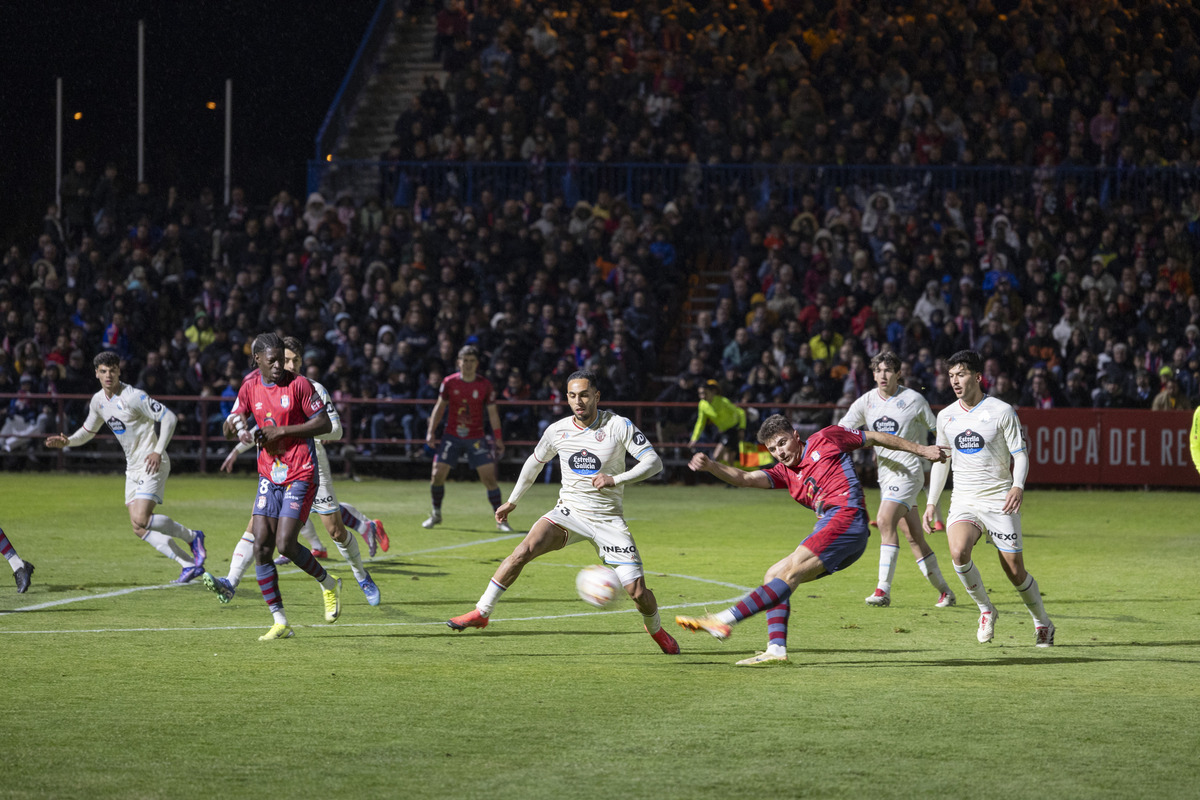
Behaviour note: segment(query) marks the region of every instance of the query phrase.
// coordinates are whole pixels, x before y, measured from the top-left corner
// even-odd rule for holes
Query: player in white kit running
[[[998,550],[1001,566],[1035,621],[1035,646],[1048,648],[1054,644],[1055,626],[1046,613],[1036,580],[1025,570],[1020,512],[1029,463],[1022,429],[1013,407],[984,393],[980,381],[984,359],[977,351],[965,350],[953,354],[947,361],[951,386],[958,399],[937,415],[937,445],[951,447],[951,463],[933,465],[928,501],[923,520],[926,532],[930,532],[936,505],[952,467],[956,480],[947,517],[947,536],[956,573],[981,612],[977,636],[980,644],[993,640],[997,613],[971,557],[973,546],[985,536]]]
[[[380,591],[363,564],[357,540],[346,528],[344,521],[348,517],[365,538],[371,557],[375,554],[377,535],[384,550],[388,549],[388,540],[381,521],[368,519],[351,506],[339,503],[332,481],[332,473],[323,441],[339,441],[343,433],[340,416],[323,384],[308,379],[317,395],[321,398],[332,424],[332,431],[315,438],[318,479],[318,486],[312,509],[320,516],[338,551],[348,563],[370,606],[379,605],[381,598]],[[232,599],[244,573],[253,559],[254,536],[249,527],[235,547],[228,575],[224,579],[204,572],[203,581],[206,588],[217,594],[220,602],[227,603]],[[284,337],[284,369],[298,375],[302,374],[301,354],[303,350],[302,343],[294,337]],[[310,542],[320,544],[310,516],[299,532]],[[232,458],[254,446],[239,443],[231,454]],[[290,563],[285,555],[274,560],[277,565]],[[221,469],[232,466],[232,459],[227,458]]]
[[[939,594],[936,607],[946,607],[955,605],[955,596],[943,578],[935,555],[925,539],[917,506],[918,497],[924,483],[922,460],[914,454],[882,447],[875,447],[881,499],[877,517],[881,540],[877,588],[865,601],[868,605],[883,607],[891,604],[890,592],[895,573],[899,547],[898,528],[903,521],[904,532],[919,569]],[[926,399],[916,391],[900,386],[900,360],[892,351],[876,354],[870,364],[877,386],[854,401],[838,424],[848,429],[864,429],[893,434],[913,442],[924,443],[935,426],[935,417]]]
[[[446,622],[454,630],[486,627],[494,604],[519,576],[524,566],[539,556],[582,540],[590,541],[605,564],[611,567],[643,616],[646,630],[666,654],[678,654],[678,644],[661,626],[656,597],[646,585],[640,555],[623,517],[623,485],[642,481],[661,472],[661,460],[643,433],[630,421],[610,411],[598,411],[599,394],[594,373],[579,370],[568,377],[566,396],[573,415],[549,425],[525,464],[508,500],[495,511],[496,524],[504,523],[547,464],[556,455],[560,458],[562,484],[557,505],[541,517],[496,571],[474,610]],[[626,471],[625,459],[627,452],[639,461],[637,465]]]
[[[181,574],[173,583],[187,583],[201,576],[206,555],[203,531],[187,528],[165,515],[154,513],[155,506],[164,502],[166,480],[170,473],[170,459],[166,451],[176,426],[176,415],[144,392],[120,381],[120,360],[115,352],[105,351],[96,356],[93,363],[102,388],[91,397],[88,415],[83,425],[69,437],[62,433],[48,437],[45,443],[50,448],[78,447],[88,442],[107,424],[123,448],[126,458],[126,478],[125,501],[134,533],[181,567]],[[177,541],[186,542],[190,547],[186,551]]]

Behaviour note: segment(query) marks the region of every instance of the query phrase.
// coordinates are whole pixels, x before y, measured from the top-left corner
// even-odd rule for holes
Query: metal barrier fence
[[[424,450],[427,421],[434,402],[423,400],[384,400],[353,398],[337,402],[344,432],[343,439],[327,445],[332,459],[342,458],[344,448],[354,448],[359,465],[427,462],[431,454]],[[57,469],[75,468],[99,462],[121,462],[124,453],[107,427],[88,445],[65,452],[44,448],[44,438],[60,431],[68,435],[82,424],[91,395],[20,395],[23,401],[52,408],[53,424],[30,432],[0,433],[0,457],[30,458]],[[167,396],[155,397],[174,412],[180,420],[168,451],[173,461],[193,464],[200,473],[215,472],[233,444],[224,440],[220,428],[231,402],[219,396]],[[697,403],[654,403],[630,401],[603,401],[603,407],[627,416],[654,441],[667,463],[682,464],[687,459],[671,451],[687,447]],[[506,463],[518,463],[526,457],[541,434],[539,423],[548,423],[570,414],[564,403],[533,400],[516,402],[500,400],[497,404],[505,433]],[[812,430],[831,421],[833,405],[750,405],[762,418],[777,410],[799,418],[813,416]],[[404,436],[404,416],[412,416],[412,437]],[[11,394],[0,394],[0,405],[19,396]],[[11,439],[14,446],[7,452],[2,449]]]
[[[861,209],[871,192],[881,189],[891,192],[901,214],[941,206],[942,194],[952,189],[962,197],[968,214],[976,201],[994,205],[1008,197],[1032,207],[1045,179],[1059,192],[1071,181],[1082,198],[1095,197],[1103,207],[1127,201],[1139,208],[1147,206],[1152,197],[1161,197],[1169,203],[1181,201],[1200,186],[1200,171],[1170,167],[1059,167],[1055,169],[993,166],[927,166],[921,167],[789,164],[692,165],[630,163],[426,162],[359,160],[313,160],[308,165],[308,191],[324,191],[328,197],[343,189],[354,190],[375,180],[380,198],[397,206],[410,206],[417,186],[427,186],[435,197],[453,197],[461,203],[477,203],[485,189],[499,200],[520,198],[530,190],[541,203],[560,195],[571,208],[579,199],[593,201],[602,189],[625,199],[634,208],[640,207],[644,192],[664,200],[689,195],[700,208],[714,201],[745,193],[757,205],[765,204],[769,196],[776,193],[787,207],[797,207],[803,194],[811,191],[825,207],[832,204],[837,191],[850,191]]]
[[[1107,486],[1200,487],[1200,475],[1191,462],[1189,440],[1192,415],[1189,411],[1118,410],[1081,408],[1043,410],[1019,408],[1031,461],[1030,483]],[[422,449],[430,401],[351,399],[338,404],[345,433],[342,440],[328,445],[332,460],[344,459],[352,447],[356,464],[391,471],[401,465],[427,465],[432,454]],[[84,410],[90,395],[24,395],[20,398],[56,409],[55,428],[22,434],[0,429],[0,463],[6,469],[20,467],[11,460],[25,457],[56,469],[81,468],[102,463],[111,471],[123,460],[123,452],[107,429],[87,446],[68,452],[45,449],[41,440],[55,432],[71,433],[80,423],[70,418],[69,406],[82,402]],[[180,416],[182,430],[177,429],[169,450],[173,462],[204,472],[216,472],[232,445],[219,432],[228,401],[220,397],[166,396],[156,398]],[[666,465],[680,467],[691,457],[688,441],[695,417],[696,403],[603,402],[603,407],[625,415],[650,437]],[[507,447],[502,463],[517,465],[528,455],[540,434],[539,421],[552,422],[570,413],[564,404],[551,401],[498,402]],[[833,404],[745,404],[752,418],[763,419],[776,411],[788,415],[804,436],[841,417]],[[512,436],[508,414],[530,414],[528,435]],[[413,437],[400,436],[403,414],[413,414],[417,421]],[[396,418],[376,430],[384,436],[370,435],[377,413]],[[0,393],[0,404],[19,396]]]

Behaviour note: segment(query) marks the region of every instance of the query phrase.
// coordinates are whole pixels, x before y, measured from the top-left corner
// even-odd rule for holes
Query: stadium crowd
[[[563,399],[563,377],[580,366],[598,369],[610,398],[695,402],[697,382],[716,376],[739,403],[846,404],[872,385],[866,362],[884,347],[902,355],[905,381],[938,406],[952,399],[940,359],[967,346],[985,354],[985,390],[1017,406],[1188,408],[1200,401],[1200,300],[1194,292],[1200,237],[1200,11],[1180,2],[919,2],[898,13],[881,2],[669,3],[449,2],[438,13],[436,51],[447,77],[432,77],[396,122],[396,141],[381,158],[379,196],[248,198],[236,187],[225,205],[207,188],[194,197],[124,178],[118,159],[100,170],[81,157],[62,178],[62,207],[49,205],[40,236],[6,247],[0,288],[0,392],[18,393],[7,408],[4,436],[61,425],[26,395],[94,392],[91,358],[102,349],[120,354],[124,378],[152,394],[233,398],[250,363],[247,343],[263,329],[301,337],[307,369],[339,399],[433,399],[461,344],[477,343],[501,400]],[[473,196],[418,181],[406,164],[520,163],[534,174],[548,163],[686,165],[682,190],[631,197],[605,190],[576,200],[545,181],[515,192],[487,186]],[[780,187],[713,187],[706,170],[748,163],[1023,168],[1032,176],[1025,188],[991,202],[937,185],[861,185],[811,177],[788,204]],[[422,439],[428,407],[381,405],[357,418],[353,437]],[[682,295],[701,260],[728,271],[710,307]],[[520,404],[502,407],[506,440],[534,438],[545,421]],[[1123,193],[1111,176],[1169,172],[1171,192]],[[220,424],[223,414],[175,403],[181,434]],[[695,412],[674,408],[661,414],[671,434],[690,424]],[[1111,177],[1092,193],[1075,177],[1098,169]],[[798,424],[829,420],[828,409],[792,412]],[[70,405],[67,429],[86,411],[83,402]]]

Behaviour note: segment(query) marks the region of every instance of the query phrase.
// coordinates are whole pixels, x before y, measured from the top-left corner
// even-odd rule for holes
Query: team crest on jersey
[[[601,429],[595,432],[595,437],[598,442],[603,442],[606,436],[605,430]]]
[[[894,420],[886,416],[878,418],[873,424],[873,427],[876,432],[883,432],[893,434],[897,434],[899,429],[899,424]]]
[[[479,395],[479,394],[478,390],[473,390],[472,393],[472,398],[474,399],[478,399]]]
[[[257,502],[256,504],[259,509],[265,508],[266,504],[266,499],[265,495],[261,495],[257,498]]]
[[[254,407],[256,411],[261,410],[262,406],[262,402],[256,402]]]
[[[966,454],[972,454],[980,452],[983,448],[985,443],[982,435],[969,429],[968,429],[955,436],[955,449]]]
[[[108,419],[107,423],[114,434],[122,434],[127,430],[122,420],[114,416]]]
[[[600,460],[595,454],[590,453],[586,450],[582,450],[572,454],[568,457],[568,465],[573,472],[582,475],[593,475],[598,473],[601,465]]]
[[[288,396],[285,395],[280,398],[280,403],[283,408],[288,408],[290,404],[290,400]]]
[[[897,407],[901,409],[903,409],[907,406],[906,401],[902,400],[898,400],[897,403]]]

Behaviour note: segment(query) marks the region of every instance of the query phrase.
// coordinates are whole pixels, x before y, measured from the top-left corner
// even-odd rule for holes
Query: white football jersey
[[[951,465],[954,476],[954,494],[961,493],[969,498],[994,499],[1006,495],[1012,485],[1011,456],[1025,449],[1024,435],[1013,407],[993,397],[985,397],[979,404],[968,410],[957,400],[940,411],[937,417],[937,445],[951,447]]]
[[[599,411],[597,418],[588,428],[582,428],[572,415],[548,426],[532,453],[539,462],[548,463],[557,453],[562,474],[560,501],[571,509],[602,516],[621,516],[624,484],[601,489],[593,488],[591,481],[599,473],[614,475],[626,472],[625,460],[626,452],[640,460],[655,451],[647,438],[630,420],[610,411]]]
[[[936,421],[928,402],[921,394],[909,388],[902,388],[892,397],[884,397],[878,389],[872,389],[856,399],[838,424],[848,429],[862,429],[893,434],[922,445],[927,443],[928,433],[935,429]],[[880,470],[920,476],[922,468],[920,457],[912,453],[881,447],[875,447]]]
[[[331,432],[314,438],[318,448],[324,449],[323,441],[339,440],[343,433],[341,428],[340,415],[333,404],[330,394],[320,382],[309,380],[323,404],[333,426]]]
[[[129,468],[140,468],[146,456],[154,451],[158,443],[158,437],[155,426],[162,418],[166,410],[162,404],[151,398],[143,391],[128,384],[122,384],[122,390],[108,399],[103,389],[95,393],[89,402],[89,412],[83,426],[92,434],[98,433],[104,423],[108,425],[123,448]],[[168,458],[164,452],[162,461],[167,462]]]

